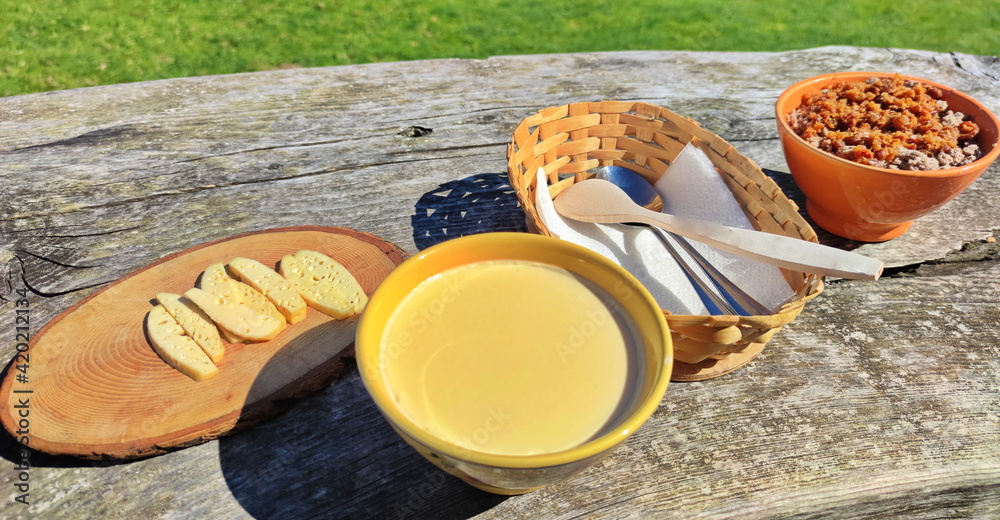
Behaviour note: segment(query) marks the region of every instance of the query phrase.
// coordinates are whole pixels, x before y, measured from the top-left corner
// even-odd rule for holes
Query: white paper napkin
[[[663,212],[678,216],[711,221],[737,228],[754,229],[750,222],[710,160],[700,148],[687,144],[653,186],[663,201]],[[765,306],[775,310],[795,295],[778,268],[761,262],[723,251],[699,242],[688,239],[691,244],[714,266],[748,294]]]
[[[637,226],[594,224],[565,219],[555,211],[553,200],[548,195],[546,177],[540,169],[537,175],[536,207],[542,221],[550,232],[557,237],[588,248],[606,257],[626,269],[646,287],[663,310],[682,315],[707,315],[708,311],[681,269],[651,230]]]

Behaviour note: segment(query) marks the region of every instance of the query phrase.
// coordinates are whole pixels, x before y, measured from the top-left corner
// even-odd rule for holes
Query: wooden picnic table
[[[644,427],[607,460],[562,484],[513,498],[484,493],[442,473],[401,441],[368,398],[355,367],[316,394],[281,403],[285,413],[240,433],[165,454],[132,461],[95,461],[33,452],[26,473],[14,438],[4,433],[0,466],[0,518],[483,518],[997,518],[1000,514],[1000,266],[995,238],[1000,227],[1000,166],[995,165],[958,199],[918,221],[904,236],[884,243],[855,244],[817,230],[823,242],[879,258],[889,267],[878,282],[829,280],[825,290],[748,365],[723,377],[695,383],[672,383],[658,411]],[[14,308],[19,292],[27,294],[33,331],[98,289],[169,254],[228,236],[277,227],[310,225],[348,227],[377,235],[412,253],[448,238],[487,231],[523,231],[526,225],[506,176],[505,148],[518,121],[544,107],[606,99],[648,101],[694,119],[758,163],[801,208],[805,206],[784,162],[774,125],[773,101],[786,86],[816,74],[848,70],[890,71],[922,77],[960,89],[1000,113],[1000,60],[994,57],[883,48],[828,47],[777,53],[683,52],[620,52],[457,59],[300,69],[143,82],[0,98],[0,355],[6,365],[15,353]],[[16,484],[31,484],[23,504]]]

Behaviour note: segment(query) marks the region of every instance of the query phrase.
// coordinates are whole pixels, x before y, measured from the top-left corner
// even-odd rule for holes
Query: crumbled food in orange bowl
[[[801,105],[789,114],[788,123],[795,132],[813,146],[842,158],[862,164],[885,168],[905,170],[935,170],[956,167],[971,163],[983,155],[975,139],[980,129],[974,122],[967,120],[964,114],[950,110],[939,88],[895,76],[856,82],[840,82],[814,95],[804,95]]]

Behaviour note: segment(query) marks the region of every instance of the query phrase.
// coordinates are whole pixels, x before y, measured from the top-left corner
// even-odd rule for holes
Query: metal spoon
[[[791,270],[845,278],[875,280],[882,273],[882,263],[875,259],[807,241],[780,235],[726,226],[702,220],[688,219],[645,209],[633,202],[626,193],[609,181],[598,179],[591,179],[571,185],[554,199],[555,209],[564,217],[585,222],[614,223],[638,222],[657,226],[667,231],[714,246],[719,249]]]
[[[680,266],[710,313],[748,316],[772,314],[772,311],[750,296],[712,265],[683,237],[646,224],[631,223],[627,225],[643,226],[650,229]],[[652,185],[637,173],[619,166],[608,166],[598,170],[596,177],[613,183],[622,189],[636,204],[647,207],[654,202],[657,195]],[[683,249],[690,256],[684,257],[677,248]]]

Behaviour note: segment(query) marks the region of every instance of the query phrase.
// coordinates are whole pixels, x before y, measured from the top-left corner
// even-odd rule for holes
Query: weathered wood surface
[[[878,282],[835,281],[749,365],[726,377],[699,383],[674,383],[653,419],[611,458],[564,484],[512,499],[485,494],[439,472],[396,437],[367,397],[355,370],[314,397],[287,404],[288,413],[241,434],[149,459],[125,463],[96,463],[31,453],[29,506],[16,502],[20,456],[10,437],[4,437],[0,473],[0,518],[499,518],[874,518],[994,518],[1000,515],[1000,268],[995,245],[984,242],[1000,230],[1000,170],[996,165],[957,200],[917,222],[905,236],[882,244],[853,244],[822,234],[825,241],[880,258],[893,268]],[[768,170],[802,207],[802,200],[786,172],[774,126],[773,102],[784,86],[815,74],[844,70],[897,71],[955,86],[1000,112],[1000,62],[996,58],[890,49],[836,47],[779,53],[642,52],[506,57],[308,69],[139,83],[0,99],[0,355],[5,363],[14,356],[16,290],[27,290],[32,331],[103,285],[177,250],[235,234],[279,226],[307,225],[346,226],[373,233],[413,252],[451,236],[524,227],[505,177],[504,148],[517,121],[539,109],[575,101],[613,99],[650,101],[701,122]]]

